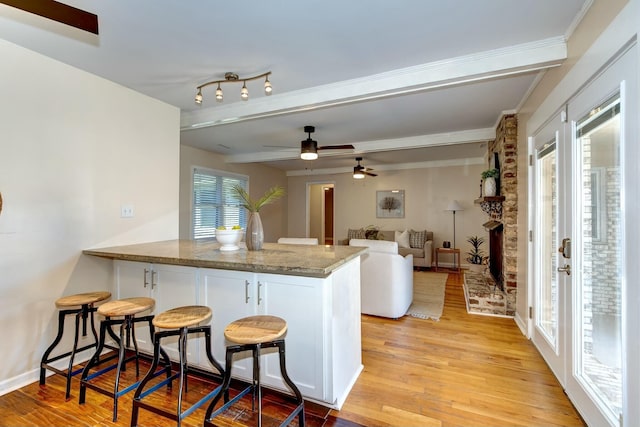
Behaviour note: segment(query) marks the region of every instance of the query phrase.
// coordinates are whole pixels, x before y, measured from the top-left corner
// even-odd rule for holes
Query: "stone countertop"
[[[204,239],[202,240],[173,240],[84,250],[83,254],[121,260],[232,270],[322,278],[327,277],[335,270],[352,259],[366,252],[368,248],[362,247],[319,245],[300,245],[265,243],[262,251],[248,251],[243,245],[238,251],[219,251],[221,245],[214,239]]]

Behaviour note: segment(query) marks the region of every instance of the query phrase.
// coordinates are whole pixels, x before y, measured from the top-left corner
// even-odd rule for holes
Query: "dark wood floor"
[[[466,314],[461,275],[449,274],[443,315],[439,322],[408,317],[397,320],[363,316],[362,324],[364,369],[340,412],[312,404],[306,405],[308,426],[346,427],[356,425],[375,426],[585,426],[564,394],[559,384],[531,343],[524,337],[511,319]],[[88,389],[86,405],[78,405],[78,381],[75,377],[71,401],[64,401],[64,378],[57,375],[48,378],[46,386],[42,387],[35,383],[0,397],[0,426],[129,426],[131,411],[131,393],[120,398],[119,418],[115,423],[111,421],[112,402],[106,397]],[[217,418],[217,426],[240,426],[257,425],[248,400],[244,400],[240,405]],[[265,426],[277,425],[291,406],[283,397],[273,393],[267,393],[263,421]],[[213,387],[213,383],[205,381],[190,381],[185,406],[189,406]],[[141,410],[139,426],[170,426],[176,423]],[[153,403],[160,407],[173,408],[176,392],[163,390],[152,395]],[[199,409],[182,421],[185,427],[202,425],[204,409]],[[124,385],[134,381],[134,369],[129,369],[123,380]],[[100,380],[107,384],[113,379],[110,373]]]

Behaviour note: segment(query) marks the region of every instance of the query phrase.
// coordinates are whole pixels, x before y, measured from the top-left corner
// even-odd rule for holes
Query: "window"
[[[247,189],[249,179],[245,176],[196,167],[193,171],[193,192],[192,225],[193,238],[197,239],[214,237],[216,227],[239,225],[246,228],[247,214],[232,190],[235,185],[239,185]]]

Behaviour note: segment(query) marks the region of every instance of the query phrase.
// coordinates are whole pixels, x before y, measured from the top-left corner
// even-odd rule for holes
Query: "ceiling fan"
[[[98,35],[98,18],[95,14],[52,0],[27,1],[21,0],[0,0],[1,3],[68,25]]]
[[[318,146],[316,141],[311,138],[311,133],[315,132],[315,127],[307,125],[308,126],[304,126],[304,132],[308,133],[308,139],[301,141],[301,153],[300,157],[304,160],[314,160],[318,158],[317,150],[324,150],[331,149],[335,150],[346,149],[354,149],[354,146],[350,144],[341,145],[323,146]]]
[[[368,172],[373,170],[374,169],[364,167],[359,163],[364,159],[361,157],[356,157],[357,164],[353,169],[353,178],[356,179],[361,179],[365,178],[366,175],[373,177],[377,176],[378,175],[370,172]]]

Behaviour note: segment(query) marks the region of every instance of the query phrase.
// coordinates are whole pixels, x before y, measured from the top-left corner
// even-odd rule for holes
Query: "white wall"
[[[4,202],[0,218],[0,361],[0,394],[36,380],[42,353],[54,337],[57,317],[54,301],[61,296],[74,293],[109,288],[111,284],[111,269],[109,261],[81,255],[85,248],[178,238],[179,110],[110,82],[4,41],[0,41],[0,189]],[[134,205],[134,218],[120,219],[121,204]]]
[[[291,236],[305,236],[306,200],[307,183],[324,182],[335,182],[334,198],[335,202],[335,236],[337,240],[346,238],[348,229],[375,225],[384,230],[426,229],[434,232],[434,246],[442,246],[442,240],[453,241],[453,214],[445,209],[451,200],[456,199],[466,210],[456,213],[456,244],[461,250],[464,265],[465,253],[471,249],[466,240],[468,236],[475,235],[482,236],[488,241],[488,234],[481,225],[490,218],[473,201],[480,196],[480,186],[481,172],[488,167],[482,159],[469,159],[456,163],[448,162],[428,164],[424,168],[414,169],[376,171],[378,177],[368,177],[363,180],[354,180],[351,173],[330,175],[292,176],[288,178],[289,203],[288,208],[289,225],[288,232]],[[405,218],[387,219],[376,218],[376,191],[400,189],[405,191]],[[484,249],[488,253],[488,242]]]

